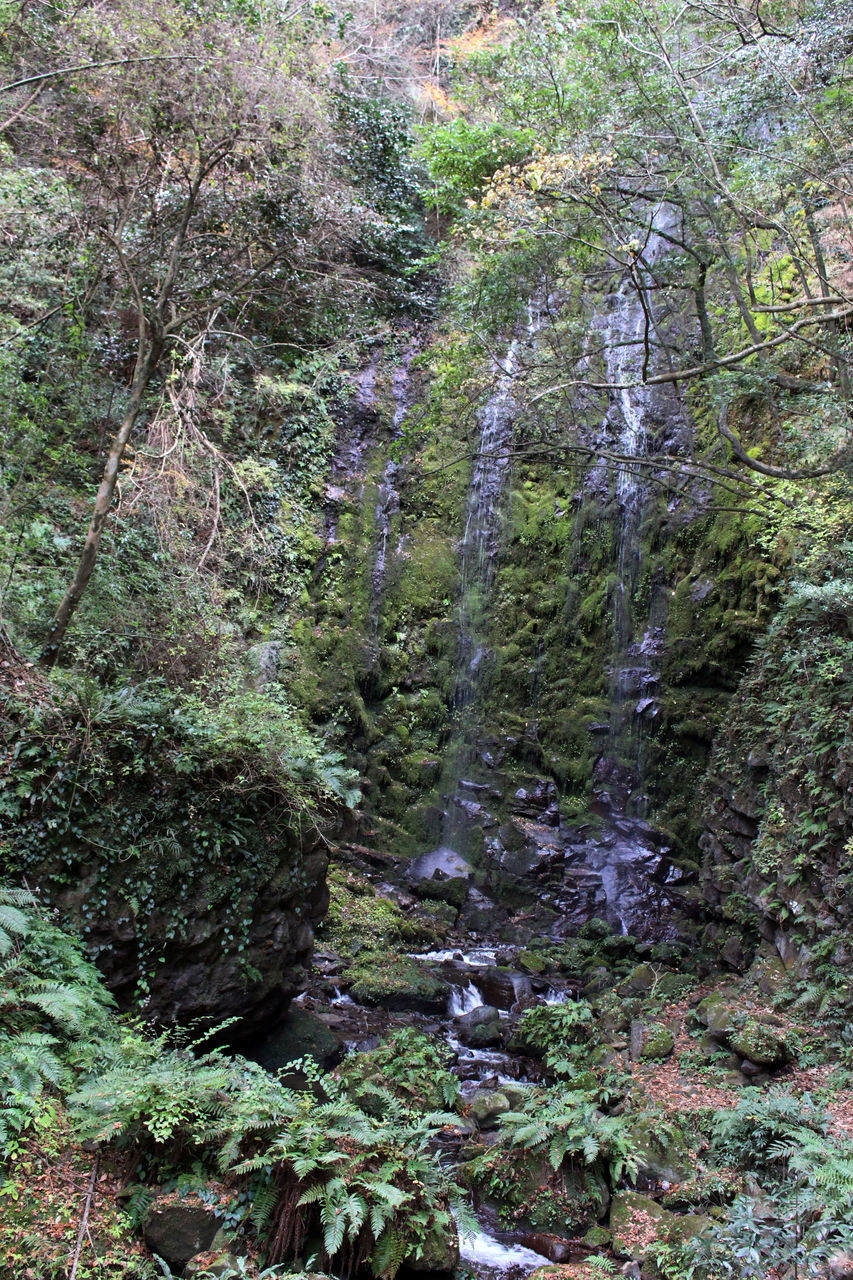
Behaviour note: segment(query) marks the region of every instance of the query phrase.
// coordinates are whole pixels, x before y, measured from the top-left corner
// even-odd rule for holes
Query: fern
[[[29,919],[23,908],[32,907],[35,901],[32,894],[25,890],[0,885],[0,956],[8,955],[16,939],[26,934],[29,928]]]

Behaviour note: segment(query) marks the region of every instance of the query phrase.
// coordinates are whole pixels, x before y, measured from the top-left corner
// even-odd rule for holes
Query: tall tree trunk
[[[51,668],[55,663],[69,623],[90,580],[95,564],[105,523],[114,497],[120,463],[130,436],[141,410],[143,398],[156,365],[155,343],[148,337],[138,359],[127,408],[119,430],[113,440],[95,501],[92,517],[75,574],[58,608],[40,655],[40,665]]]

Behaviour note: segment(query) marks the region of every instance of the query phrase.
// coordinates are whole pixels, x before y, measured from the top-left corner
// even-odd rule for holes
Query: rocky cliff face
[[[422,358],[412,364],[410,334],[376,350],[354,383],[352,403],[340,426],[339,459],[329,492],[326,544],[304,619],[297,624],[297,691],[321,724],[338,712],[351,761],[366,781],[358,840],[368,846],[409,858],[448,844],[472,864],[469,928],[502,910],[509,933],[573,931],[593,915],[648,936],[666,934],[673,912],[683,921],[702,909],[698,843],[703,824],[698,788],[751,647],[773,613],[779,568],[751,547],[749,526],[734,511],[718,511],[708,487],[685,475],[674,488],[657,482],[655,470],[707,428],[703,403],[686,404],[671,387],[653,394],[578,396],[573,432],[587,454],[562,468],[541,447],[543,424],[509,385],[508,365],[536,363],[536,343],[549,338],[541,315],[520,333],[499,369],[465,367],[452,347],[418,336]],[[593,333],[619,337],[609,378],[630,380],[630,342],[638,303],[614,290],[587,320]],[[483,485],[484,459],[494,473],[495,484]],[[388,452],[402,432],[400,456]]]

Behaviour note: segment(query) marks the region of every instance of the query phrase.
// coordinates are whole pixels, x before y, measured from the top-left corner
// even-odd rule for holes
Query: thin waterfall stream
[[[456,730],[447,754],[441,789],[447,800],[441,846],[465,854],[470,801],[456,795],[475,754],[472,714],[487,652],[483,635],[486,609],[493,581],[499,542],[503,499],[512,461],[514,426],[519,409],[514,383],[525,347],[530,348],[544,322],[544,307],[537,298],[528,302],[526,331],[511,340],[503,365],[495,365],[500,374],[495,391],[484,408],[479,441],[469,489],[464,530],[460,547],[460,599],[458,615],[458,659],[453,701]]]

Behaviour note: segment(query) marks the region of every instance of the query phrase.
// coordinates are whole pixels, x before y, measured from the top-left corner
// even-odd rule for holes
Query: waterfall
[[[655,302],[650,287],[649,270],[666,251],[667,243],[663,234],[674,225],[674,210],[663,204],[656,211],[644,255],[644,266],[636,279],[625,278],[612,300],[612,307],[604,328],[607,383],[622,384],[612,395],[603,425],[608,438],[615,439],[619,459],[615,469],[615,495],[619,508],[616,542],[616,580],[613,598],[613,636],[610,680],[609,757],[618,775],[620,767],[628,772],[624,783],[635,813],[640,817],[645,803],[639,792],[642,774],[642,719],[635,711],[639,702],[652,703],[647,694],[657,680],[642,646],[635,643],[634,597],[641,578],[642,564],[641,528],[649,490],[641,460],[647,455],[647,422],[659,389],[640,383],[651,349],[658,345]]]
[[[441,787],[448,801],[441,844],[459,850],[465,849],[467,824],[464,806],[457,803],[456,791],[474,755],[473,728],[470,715],[487,653],[483,637],[485,611],[493,581],[505,487],[512,461],[514,425],[519,408],[515,393],[515,379],[525,346],[531,346],[544,322],[544,305],[538,300],[529,301],[524,333],[511,339],[503,365],[495,363],[499,376],[495,389],[483,410],[478,447],[473,466],[460,549],[460,593],[457,673],[453,696],[453,707],[457,724],[455,737],[449,748]]]
[[[449,1016],[458,1017],[483,1006],[484,1002],[481,993],[473,982],[470,980],[466,988],[453,988],[449,998]]]
[[[369,612],[371,648],[374,655],[378,655],[381,612],[384,599],[388,564],[389,544],[393,519],[400,511],[400,496],[397,487],[398,464],[393,457],[388,457],[378,487],[374,510],[377,544],[371,580],[371,594]],[[393,418],[393,440],[399,439],[410,407],[411,387],[411,362],[418,349],[417,341],[413,339],[392,376]],[[397,547],[398,554],[403,548]]]

